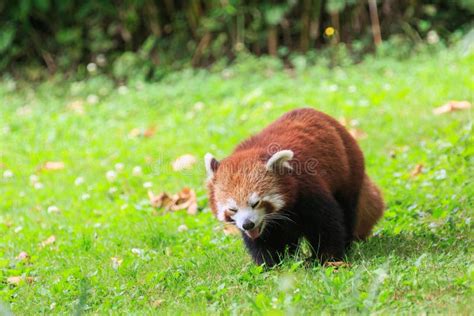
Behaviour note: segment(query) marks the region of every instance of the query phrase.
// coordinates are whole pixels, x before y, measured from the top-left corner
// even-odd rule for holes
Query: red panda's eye
[[[239,210],[231,208],[227,210],[230,212],[235,213]]]
[[[258,202],[255,202],[249,206],[251,206],[251,208],[256,208],[260,203],[260,201],[256,201]]]

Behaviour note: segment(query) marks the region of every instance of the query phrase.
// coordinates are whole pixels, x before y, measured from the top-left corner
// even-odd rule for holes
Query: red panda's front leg
[[[312,247],[313,255],[323,263],[329,260],[341,260],[344,255],[346,234],[344,224],[344,215],[343,211],[338,204],[332,197],[319,194],[306,198],[302,198],[298,206],[298,212],[301,218],[303,231],[305,237]]]
[[[264,264],[268,267],[272,267],[280,263],[285,255],[293,255],[297,250],[301,234],[300,230],[296,228],[294,224],[287,223],[283,226],[279,223],[273,226],[267,227],[259,238],[255,239],[249,238],[246,234],[242,234],[243,239],[246,247],[253,259],[255,263],[259,265]]]

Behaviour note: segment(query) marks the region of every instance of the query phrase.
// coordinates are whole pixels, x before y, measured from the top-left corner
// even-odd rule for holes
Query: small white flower
[[[19,233],[22,229],[23,231],[23,226],[19,226],[14,229],[14,233]]]
[[[123,85],[118,88],[118,92],[120,95],[124,95],[128,93],[128,87]]]
[[[90,194],[86,193],[83,193],[81,196],[81,200],[88,200],[90,198]]]
[[[97,68],[97,65],[94,63],[89,63],[87,66],[87,70],[91,73],[92,73],[96,72]]]
[[[30,182],[31,184],[35,184],[35,183],[39,182],[39,178],[38,176],[33,174],[34,175],[30,175]]]
[[[427,42],[430,44],[435,44],[439,42],[439,36],[437,32],[433,30],[430,30],[427,34]]]
[[[112,268],[115,270],[117,270],[121,265],[123,261],[124,260],[118,257],[113,257],[111,258],[112,264]]]
[[[4,134],[8,134],[12,131],[11,130],[10,126],[6,125],[2,127],[2,131]]]
[[[122,163],[116,163],[115,165],[115,169],[118,171],[122,171],[124,168],[124,164]]]
[[[106,62],[106,58],[104,54],[98,54],[96,58],[96,61],[99,66],[105,66]]]
[[[132,248],[131,251],[134,254],[140,256],[144,254],[144,250],[142,249],[136,248]]]
[[[148,189],[152,187],[153,185],[153,183],[151,182],[145,182],[144,184],[143,182],[143,187],[146,189]]]
[[[119,190],[115,187],[111,187],[108,191],[109,194],[113,194],[117,192]]]
[[[48,213],[57,213],[59,212],[59,208],[57,206],[53,205],[51,206],[49,206],[47,210]]]
[[[86,101],[87,99],[87,103],[91,104],[95,104],[99,102],[99,99],[97,95],[93,94],[89,95],[88,94]]]
[[[132,171],[132,175],[135,176],[141,176],[142,174],[142,168],[140,166],[136,166],[134,167],[133,167]]]
[[[179,231],[177,232],[183,232],[188,230],[188,227],[184,224],[183,224],[179,226],[177,230]]]
[[[357,91],[357,87],[353,85],[350,85],[348,89],[350,93],[355,93]]]
[[[44,187],[44,186],[41,182],[38,182],[34,183],[34,188],[38,190],[43,189]]]
[[[332,92],[336,92],[338,90],[338,86],[335,84],[333,84],[329,86],[328,89],[328,90]]]
[[[194,104],[194,110],[196,111],[200,111],[204,108],[205,104],[202,102],[200,101]]]
[[[13,172],[10,170],[5,170],[3,173],[3,177],[6,178],[12,178],[13,176]]]
[[[83,177],[79,177],[75,179],[74,183],[77,187],[78,186],[84,183],[84,179]]]
[[[112,182],[116,180],[117,175],[115,171],[111,170],[109,170],[108,172],[107,170],[106,177],[109,182]]]
[[[272,108],[273,107],[273,103],[270,101],[266,101],[265,103],[264,101],[263,108],[267,110],[268,110]]]

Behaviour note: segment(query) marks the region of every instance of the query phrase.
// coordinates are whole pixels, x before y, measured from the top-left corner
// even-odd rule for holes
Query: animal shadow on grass
[[[348,253],[348,260],[354,262],[366,259],[380,257],[386,257],[392,255],[402,258],[407,259],[411,258],[415,259],[424,253],[438,253],[448,252],[455,247],[457,250],[461,247],[465,247],[465,243],[462,243],[459,237],[460,235],[455,232],[440,234],[435,233],[429,230],[418,232],[402,232],[396,235],[392,234],[385,234],[371,237],[367,241],[359,242],[355,242]]]

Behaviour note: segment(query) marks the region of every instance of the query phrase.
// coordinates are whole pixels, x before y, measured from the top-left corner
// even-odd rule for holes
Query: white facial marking
[[[276,212],[285,206],[285,202],[284,197],[280,194],[274,193],[276,194],[270,194],[262,198],[262,200],[271,203],[274,207]]]
[[[262,223],[264,215],[264,212],[260,210],[254,210],[249,207],[244,207],[246,208],[239,209],[239,211],[234,215],[231,218],[235,220],[236,226],[242,230],[244,230],[243,225],[247,220],[249,220],[255,224],[255,227],[257,227]]]
[[[268,160],[266,164],[266,168],[267,170],[271,170],[275,167],[280,166],[287,168],[292,169],[288,161],[292,159],[294,155],[293,151],[289,150],[281,150],[272,155],[272,157]]]
[[[218,220],[223,221],[225,221],[225,211],[231,209],[238,209],[236,202],[233,199],[229,198],[229,199],[224,202],[224,203],[219,202],[215,203],[217,204],[218,211],[217,209],[217,216]]]
[[[248,200],[249,205],[252,205],[258,202],[260,199],[259,195],[255,192],[253,192],[250,196]]]

